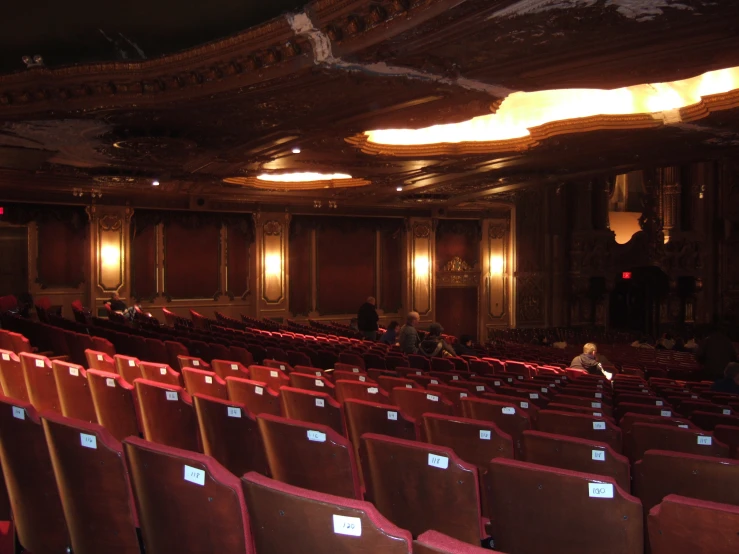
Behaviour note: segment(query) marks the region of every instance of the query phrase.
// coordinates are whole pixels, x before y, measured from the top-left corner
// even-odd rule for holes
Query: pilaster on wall
[[[256,317],[261,318],[283,319],[289,317],[288,254],[288,243],[290,215],[285,213],[259,213],[255,214],[256,228],[256,264],[257,286]]]
[[[483,274],[484,291],[480,296],[481,302],[480,311],[480,340],[488,339],[490,330],[497,328],[515,327],[515,299],[515,281],[512,270],[515,266],[515,249],[513,227],[515,223],[515,209],[511,207],[510,218],[489,219],[483,220],[483,240],[481,244],[481,267]]]
[[[115,293],[119,294],[124,300],[130,296],[131,283],[129,254],[130,250],[130,223],[133,210],[129,207],[92,205],[87,209],[90,220],[90,262],[89,296],[91,307],[94,314]]]
[[[409,301],[410,309],[419,313],[421,317],[421,322],[430,322],[434,320],[434,277],[435,229],[433,220],[429,218],[410,218],[408,222],[409,230],[407,234],[408,240],[408,275],[412,276],[409,280],[407,297]]]

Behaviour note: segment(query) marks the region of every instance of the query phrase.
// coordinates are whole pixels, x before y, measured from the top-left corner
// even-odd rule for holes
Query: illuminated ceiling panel
[[[710,72],[684,80],[667,83],[643,84],[611,90],[589,89],[565,89],[514,93],[505,98],[495,113],[478,117],[459,123],[439,125],[420,129],[399,129],[371,130],[346,140],[368,153],[400,155],[483,152],[527,149],[551,135],[611,128],[647,128],[703,118],[712,110],[727,109],[739,104],[739,66]]]
[[[271,190],[283,190],[288,191],[339,188],[350,188],[362,186],[369,184],[367,180],[354,178],[350,175],[340,173],[326,174],[311,172],[294,172],[290,173],[261,174],[254,177],[232,177],[224,179],[225,183],[242,185]]]

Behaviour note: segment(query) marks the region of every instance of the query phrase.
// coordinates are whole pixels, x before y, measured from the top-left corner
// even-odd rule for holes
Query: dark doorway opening
[[[669,281],[667,275],[660,269],[656,267],[638,267],[624,273],[617,283],[610,295],[609,322],[611,328],[622,330],[635,331],[656,337],[659,333],[660,319],[660,307],[662,300],[668,293]]]

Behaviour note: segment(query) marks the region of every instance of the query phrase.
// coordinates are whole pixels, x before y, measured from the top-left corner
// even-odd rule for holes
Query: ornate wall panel
[[[173,222],[164,225],[164,295],[169,299],[181,299],[214,298],[221,294],[220,285],[221,266],[220,225],[211,223],[200,226],[186,226]]]
[[[280,304],[285,298],[286,223],[276,219],[266,219],[261,227],[261,254],[262,300],[266,303],[271,305]]]
[[[410,260],[412,277],[411,281],[412,293],[411,291],[412,309],[420,314],[423,319],[433,319],[433,302],[434,280],[433,276],[434,258],[434,231],[432,221],[427,220],[410,219]]]

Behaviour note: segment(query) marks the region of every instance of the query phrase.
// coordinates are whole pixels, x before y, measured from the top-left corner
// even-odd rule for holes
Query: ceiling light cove
[[[358,178],[354,178],[350,175],[341,173],[334,173],[328,174],[312,172],[294,172],[292,173],[267,173],[249,177],[232,177],[224,179],[225,183],[254,187],[263,189],[293,191],[320,189],[343,188],[350,188],[368,185],[370,181]]]
[[[693,121],[707,116],[710,112],[739,107],[739,66],[705,73],[688,79],[667,83],[641,84],[612,90],[590,89],[564,89],[513,93],[505,98],[496,112],[458,123],[440,125],[419,129],[398,129],[372,130],[346,140],[366,153],[405,156],[424,154],[482,153],[528,149],[540,141],[554,135],[606,129],[655,128],[666,124]]]

